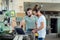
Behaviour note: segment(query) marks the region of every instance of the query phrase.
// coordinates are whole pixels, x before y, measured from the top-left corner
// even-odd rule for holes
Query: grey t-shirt
[[[26,30],[31,29],[32,29],[36,28],[36,24],[35,24],[37,21],[37,17],[33,15],[31,17],[25,16],[24,18],[26,25]]]

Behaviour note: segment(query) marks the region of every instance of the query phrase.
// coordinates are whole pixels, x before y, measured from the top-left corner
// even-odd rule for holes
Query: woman
[[[36,4],[33,9],[33,14],[36,15],[36,10],[41,9],[41,6],[40,6]]]

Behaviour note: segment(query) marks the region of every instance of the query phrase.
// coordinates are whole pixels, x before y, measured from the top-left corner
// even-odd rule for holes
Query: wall
[[[7,5],[6,4],[6,0],[2,0],[2,10],[6,10]]]
[[[13,2],[9,1],[9,10],[15,10],[17,12],[15,13],[20,13],[21,11],[21,14],[24,10],[23,0],[13,0]]]
[[[57,18],[57,33],[60,34],[60,16],[52,16],[49,18]]]
[[[35,2],[46,3],[60,3],[60,0],[24,0],[24,2]]]
[[[34,2],[45,3],[60,3],[60,0],[12,0],[14,2],[10,2],[12,1],[10,0],[9,1],[9,10],[14,10],[18,13],[21,13],[19,12],[24,13],[24,2]],[[0,6],[0,11],[1,9],[1,5]],[[59,8],[58,10],[60,10]],[[60,6],[59,5],[59,7],[60,7]],[[55,6],[55,8],[56,8],[56,7]],[[46,9],[46,8],[45,7],[45,9]],[[51,7],[51,9],[52,9],[52,8]],[[1,0],[0,0],[0,1],[1,1]],[[1,4],[1,2],[0,3]]]
[[[1,6],[2,0],[0,0],[0,12],[1,10]]]
[[[58,32],[60,35],[60,18],[58,18],[58,25],[57,23],[58,28]]]
[[[13,2],[11,2],[11,0],[9,0],[9,10],[15,10],[17,13],[24,13],[24,7],[25,5],[24,5],[25,3],[24,2],[33,2],[34,3],[34,2],[44,3],[43,5],[45,6],[45,7],[43,7],[44,10],[52,10],[53,9],[53,10],[57,10],[60,11],[60,6],[56,4],[57,2],[58,4],[60,3],[60,0],[13,0]],[[45,5],[49,5],[47,7],[44,5],[45,3],[48,3],[48,4]],[[49,4],[49,3],[55,3],[55,4],[52,4],[53,5]],[[27,4],[26,5],[28,5],[29,3]],[[38,3],[35,3],[38,4]],[[32,5],[32,4],[31,4]],[[26,7],[27,7],[27,6]],[[45,7],[46,7],[46,8]]]
[[[49,3],[53,1],[51,0],[24,0],[24,2],[49,2]]]
[[[42,5],[41,10],[48,11],[60,11],[60,3],[35,3],[30,2],[26,2],[24,3],[24,7],[25,11],[28,7],[34,8],[33,7],[37,4],[40,6]]]

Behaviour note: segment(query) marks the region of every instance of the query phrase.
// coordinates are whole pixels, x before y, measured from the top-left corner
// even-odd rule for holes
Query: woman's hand
[[[37,32],[35,31],[37,30],[32,30],[33,33]]]

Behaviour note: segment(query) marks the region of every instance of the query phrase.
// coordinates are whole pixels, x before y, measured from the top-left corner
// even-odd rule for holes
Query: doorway
[[[51,18],[51,29],[52,27],[51,32],[52,33],[57,33],[57,18]]]

